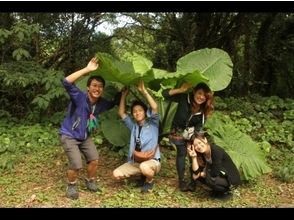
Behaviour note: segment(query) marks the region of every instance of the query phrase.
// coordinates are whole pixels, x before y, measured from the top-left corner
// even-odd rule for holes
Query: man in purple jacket
[[[100,191],[96,182],[96,174],[98,162],[98,153],[95,145],[90,135],[93,130],[97,127],[97,118],[99,114],[113,107],[115,102],[106,100],[102,96],[105,84],[105,80],[100,76],[91,76],[87,82],[87,92],[82,92],[79,88],[75,86],[74,82],[81,77],[86,75],[90,72],[95,70],[99,67],[97,58],[92,58],[86,67],[71,74],[64,79],[62,83],[70,97],[70,103],[68,107],[68,111],[60,129],[61,139],[62,144],[69,161],[69,168],[67,172],[68,186],[66,192],[66,197],[73,199],[78,199],[79,195],[78,193],[77,180],[79,171],[82,167],[82,161],[81,152],[84,155],[87,162],[87,169],[86,188],[92,192]]]

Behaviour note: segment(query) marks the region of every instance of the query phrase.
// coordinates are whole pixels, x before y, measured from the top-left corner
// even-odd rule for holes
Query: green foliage
[[[31,58],[31,57],[28,51],[21,48],[17,48],[19,49],[14,50],[12,54],[12,57],[16,59],[18,61],[22,59],[23,57],[29,59],[27,58]]]
[[[275,177],[284,182],[294,183],[292,182],[294,182],[293,161],[294,152],[294,148],[290,149],[284,146],[281,145],[277,147],[273,147],[270,155],[269,155],[268,159],[271,163],[274,171]]]
[[[280,165],[280,169],[278,170],[277,175],[282,181],[289,182],[294,182],[294,162],[293,157],[287,159],[289,160],[284,160]]]
[[[13,122],[4,120],[0,120],[0,169],[12,169],[17,162],[19,162],[23,154],[30,154],[35,152],[43,148],[59,144],[58,134],[57,129],[53,128],[50,124],[45,126],[40,124],[30,125],[17,124]]]
[[[28,118],[32,121],[36,119],[41,122],[47,122],[52,123],[58,125],[64,116],[64,109],[68,102],[67,95],[64,88],[61,83],[61,80],[63,76],[63,73],[59,71],[49,70],[45,72],[45,73],[39,85],[42,87],[41,93],[36,95],[36,97],[32,100],[31,104],[33,105],[33,112],[28,114]],[[35,118],[34,115],[36,112],[39,114],[38,118]],[[47,116],[51,114],[51,118]],[[63,102],[63,105],[58,104]]]
[[[288,110],[283,113],[284,117],[285,120],[289,119],[290,120],[294,120],[294,110],[292,109],[293,110]]]
[[[31,57],[29,49],[32,40],[37,33],[39,33],[39,25],[37,24],[30,24],[26,23],[23,21],[18,21],[11,26],[9,30],[7,29],[0,29],[0,44],[4,48],[5,48],[2,52],[2,57],[4,58],[8,50],[8,52],[10,52],[12,48],[12,57],[18,61],[25,59],[30,59]],[[14,43],[9,43],[12,42]]]
[[[291,116],[293,108],[293,99],[282,99],[276,96],[272,97],[261,97],[257,95],[253,95],[246,98],[230,98],[222,99],[216,96],[216,109],[219,109],[228,114],[234,123],[234,125],[243,132],[251,136],[254,140],[259,141],[260,148],[267,152],[271,151],[270,155],[268,159],[274,163],[272,167],[274,170],[274,175],[284,181],[292,178],[292,174],[291,164],[288,158],[293,158],[294,142],[293,138],[294,128],[293,118]],[[288,149],[285,153],[283,149]],[[278,152],[283,151],[283,154]]]
[[[56,123],[58,117],[58,125],[63,116],[60,111],[64,112],[65,105],[68,103],[66,94],[60,80],[63,76],[63,73],[59,71],[49,70],[44,69],[38,64],[34,62],[24,61],[19,61],[17,62],[5,63],[0,66],[0,85],[3,90],[3,97],[0,98],[0,102],[2,105],[2,112],[6,112],[16,118],[28,120],[32,122],[38,122],[45,121],[53,123]],[[48,115],[52,115],[52,119]],[[64,103],[63,105],[59,103]]]
[[[9,30],[0,28],[0,44],[3,44],[6,40],[11,34],[11,30],[10,32]]]
[[[243,179],[247,180],[251,180],[263,174],[270,172],[271,170],[266,163],[265,158],[265,153],[260,149],[259,145],[255,142],[247,135],[239,131],[234,125],[230,118],[225,116],[218,112],[215,112],[212,117],[209,118],[206,123],[206,126],[210,135],[214,138],[215,143],[224,148],[231,157],[234,162],[241,172]]]
[[[278,97],[261,97],[257,95],[253,95],[246,98],[233,98],[233,97],[222,99],[216,96],[216,109],[228,112],[236,127],[258,141],[267,141],[273,145],[280,146],[278,145],[288,146],[290,149],[294,147],[293,137],[294,127],[292,116],[292,110],[294,106],[294,101],[291,99],[286,99],[284,100]]]

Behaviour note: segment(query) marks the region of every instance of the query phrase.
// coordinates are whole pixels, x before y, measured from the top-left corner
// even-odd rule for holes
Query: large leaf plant
[[[236,128],[230,118],[221,113],[216,111],[206,122],[205,127],[207,128],[208,132],[213,138],[215,143],[225,149],[232,159],[240,171],[242,179],[247,180],[251,180],[262,174],[270,172],[271,168],[267,165],[265,161],[266,152],[262,150],[258,144],[251,139],[251,137],[242,132]]]

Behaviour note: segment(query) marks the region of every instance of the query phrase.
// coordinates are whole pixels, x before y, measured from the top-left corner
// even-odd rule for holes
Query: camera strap
[[[138,140],[139,142],[140,140],[140,134],[143,126],[137,126],[139,127],[138,134],[137,138],[135,138],[135,146]],[[136,135],[136,131],[135,134]],[[137,128],[137,127],[136,126],[136,128]],[[136,137],[137,136],[135,136],[135,137]]]
[[[140,141],[140,135],[142,128],[142,126],[139,126],[139,128],[138,137],[137,137]]]

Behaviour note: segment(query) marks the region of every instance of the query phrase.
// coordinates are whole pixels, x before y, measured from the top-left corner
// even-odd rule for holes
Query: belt
[[[152,159],[160,162],[160,158],[154,158]]]

